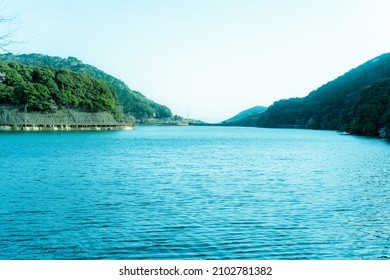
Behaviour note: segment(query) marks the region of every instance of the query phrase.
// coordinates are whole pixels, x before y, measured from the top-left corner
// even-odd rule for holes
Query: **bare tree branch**
[[[18,14],[14,13],[15,14],[7,14],[6,11],[7,7],[1,0],[0,2],[0,50],[4,52],[8,52],[9,51],[9,47],[14,44],[17,43],[14,39],[15,34],[17,31],[20,25],[19,18]]]

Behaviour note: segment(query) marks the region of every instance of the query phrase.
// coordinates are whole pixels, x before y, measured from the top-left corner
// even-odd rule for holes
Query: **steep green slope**
[[[261,127],[299,127],[317,129],[335,129],[349,130],[353,133],[357,133],[358,129],[356,127],[358,122],[354,122],[354,114],[360,110],[368,110],[363,104],[361,100],[363,99],[365,87],[372,86],[382,79],[386,78],[390,78],[390,53],[387,53],[373,59],[352,70],[312,92],[307,96],[303,98],[293,98],[276,102],[265,112],[260,116],[258,124]],[[389,96],[388,87],[383,90],[380,95]],[[351,122],[355,123],[355,129],[352,129]],[[363,135],[371,135],[374,133],[370,132]],[[378,124],[382,123],[378,120]]]
[[[66,68],[72,71],[89,75],[92,77],[105,81],[113,87],[118,97],[117,105],[120,107],[127,116],[132,116],[138,120],[150,118],[165,118],[173,116],[170,109],[165,106],[156,103],[148,99],[139,92],[131,90],[125,83],[93,66],[83,63],[79,60],[73,57],[66,58],[68,59],[38,54],[30,54],[16,55],[9,53],[0,55],[0,61],[13,62],[19,62],[26,65],[43,66],[48,66],[56,68]]]

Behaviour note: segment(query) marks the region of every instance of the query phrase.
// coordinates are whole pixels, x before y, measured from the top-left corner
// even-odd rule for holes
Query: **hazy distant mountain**
[[[223,125],[236,126],[256,126],[257,123],[259,118],[260,113],[261,113],[267,110],[267,107],[260,106],[256,106],[249,109],[245,110],[241,112],[229,119],[222,122]]]
[[[113,87],[118,98],[117,105],[128,117],[134,117],[136,120],[141,121],[145,119],[153,118],[157,119],[164,118],[168,118],[172,116],[171,110],[165,106],[156,103],[148,99],[139,92],[130,89],[125,83],[95,67],[84,63],[76,58],[72,57],[68,57],[67,59],[39,54],[32,54],[14,55],[9,53],[7,54],[0,54],[0,61],[9,62],[18,62],[25,65],[42,66],[47,66],[55,68],[66,68],[74,72],[85,74],[97,79],[105,81]]]
[[[307,96],[303,98],[292,98],[277,101],[258,117],[258,126],[263,127],[293,127],[317,129],[343,130],[354,134],[374,136],[379,135],[380,131],[387,130],[389,136],[390,128],[390,52],[372,59],[312,92]]]

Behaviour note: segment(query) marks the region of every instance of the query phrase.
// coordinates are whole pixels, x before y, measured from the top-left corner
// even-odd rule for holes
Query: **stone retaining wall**
[[[132,129],[132,124],[122,124],[117,122],[110,112],[91,112],[81,111],[74,109],[63,109],[52,112],[30,112],[22,107],[0,106],[0,130],[101,130],[124,129]]]

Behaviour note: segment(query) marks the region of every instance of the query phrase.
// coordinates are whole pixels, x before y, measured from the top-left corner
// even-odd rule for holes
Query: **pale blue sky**
[[[268,106],[278,99],[307,95],[311,91],[371,58],[390,51],[390,1],[386,0],[310,0],[186,0],[112,0],[108,1],[102,0],[4,0],[9,13],[18,12],[21,23],[16,39],[25,42],[17,46],[18,53],[40,53],[64,57],[73,56],[123,80],[132,88],[141,92],[148,97],[171,108],[177,114],[207,121],[221,121],[243,110],[256,105]]]

